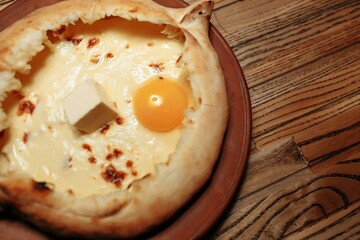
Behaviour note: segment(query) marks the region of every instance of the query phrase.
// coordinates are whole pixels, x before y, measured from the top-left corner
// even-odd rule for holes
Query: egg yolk
[[[184,111],[188,104],[187,94],[181,85],[175,81],[160,77],[156,77],[147,81],[138,88],[133,98],[133,106],[135,115],[140,123],[150,130],[163,132],[164,131],[170,131],[179,125],[182,121],[184,117]]]

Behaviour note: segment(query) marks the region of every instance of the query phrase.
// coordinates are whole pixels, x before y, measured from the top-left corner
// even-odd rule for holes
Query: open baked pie
[[[226,127],[228,114],[227,99],[224,78],[216,55],[209,40],[208,31],[213,1],[201,1],[185,8],[174,9],[161,6],[150,0],[68,0],[38,10],[15,23],[0,33],[0,94],[1,104],[0,117],[1,139],[0,174],[0,203],[12,206],[40,227],[61,235],[97,237],[132,237],[144,233],[168,219],[186,203],[204,184],[210,177],[219,152]],[[97,130],[85,133],[73,125],[65,111],[63,101],[80,83],[90,80],[102,86],[110,100],[116,116]],[[171,119],[169,113],[146,112],[146,99],[150,97],[155,102],[160,99],[151,93],[160,89],[168,98],[169,109],[181,114],[181,118]]]

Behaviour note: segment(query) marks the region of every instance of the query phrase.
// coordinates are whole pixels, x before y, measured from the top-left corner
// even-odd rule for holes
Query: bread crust
[[[182,130],[176,151],[171,155],[167,163],[157,164],[155,173],[133,182],[128,190],[115,192],[105,195],[96,195],[80,199],[68,194],[57,192],[45,183],[38,183],[26,176],[0,176],[0,201],[13,206],[36,224],[57,234],[76,236],[97,237],[134,237],[147,231],[170,218],[181,207],[201,188],[210,177],[220,149],[227,122],[228,112],[226,91],[224,79],[220,65],[208,37],[208,30],[213,1],[208,0],[198,2],[186,8],[178,9],[165,8],[149,0],[69,0],[40,9],[22,19],[0,33],[0,100],[4,99],[9,91],[21,88],[21,83],[15,77],[16,72],[26,73],[30,71],[29,61],[44,48],[43,43],[47,41],[47,30],[55,31],[64,25],[74,24],[79,19],[85,23],[91,23],[103,18],[113,16],[130,20],[135,19],[152,23],[169,25],[181,30],[185,38],[184,51],[179,63],[185,65],[189,72],[189,79],[197,106],[195,110],[188,110],[186,114],[187,124]],[[0,111],[0,129],[6,129],[6,114]]]

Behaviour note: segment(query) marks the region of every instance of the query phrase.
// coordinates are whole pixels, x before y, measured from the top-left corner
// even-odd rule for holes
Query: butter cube
[[[65,112],[70,123],[72,125],[77,129],[86,133],[90,133],[98,129],[112,120],[118,115],[113,108],[113,104],[103,88],[97,83],[91,80],[87,80],[79,83],[75,88],[62,102]]]

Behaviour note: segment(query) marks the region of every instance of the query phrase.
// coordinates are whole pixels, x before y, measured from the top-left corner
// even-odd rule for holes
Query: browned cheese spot
[[[129,169],[132,176],[136,177],[138,174],[134,167],[133,161],[132,160],[128,160],[126,163],[126,167]]]
[[[126,167],[128,168],[132,168],[133,166],[133,161],[132,160],[128,160],[126,163]]]
[[[95,164],[97,161],[95,157],[93,156],[92,156],[88,158],[88,161],[93,164]]]
[[[25,144],[26,143],[28,139],[29,133],[25,131],[23,135],[22,140]]]
[[[106,133],[110,128],[110,124],[105,124],[107,125],[104,125],[100,131],[101,134],[106,134]]]
[[[113,151],[113,155],[115,158],[119,158],[122,154],[123,156],[123,152],[120,150],[115,148]]]
[[[135,177],[139,174],[138,173],[136,170],[131,170],[131,175]]]
[[[116,148],[115,148],[112,153],[107,154],[106,156],[106,160],[110,161],[114,159],[114,158],[118,158],[123,155],[123,152],[120,150]]]
[[[111,164],[109,164],[101,174],[101,177],[106,181],[112,183],[117,187],[121,187],[121,184],[127,175],[127,174],[121,171],[117,171],[115,167]]]
[[[117,117],[115,120],[118,125],[123,125],[125,121],[125,119],[121,117]]]
[[[150,67],[154,69],[156,73],[157,72],[158,73],[163,71],[165,68],[163,65],[163,63],[152,63],[148,65]]]
[[[25,113],[32,114],[35,108],[35,105],[30,101],[24,101],[20,103],[18,108],[17,115],[20,116],[24,114]]]
[[[112,153],[110,153],[106,155],[106,160],[108,160],[108,161],[112,160],[113,156]]]
[[[92,38],[88,40],[88,44],[87,48],[92,48],[100,42],[101,41],[97,38]]]
[[[108,58],[113,58],[115,56],[111,53],[107,53],[106,56]]]
[[[83,149],[88,151],[91,152],[92,152],[92,147],[88,144],[84,143],[82,146]]]
[[[83,39],[79,38],[69,38],[71,37],[67,38],[67,40],[72,42],[72,44],[76,46],[80,44],[81,43]]]
[[[91,63],[97,64],[100,60],[100,55],[94,55],[90,60]]]

